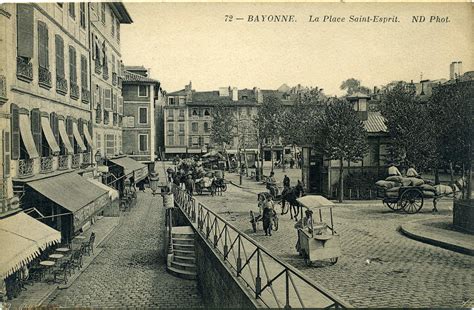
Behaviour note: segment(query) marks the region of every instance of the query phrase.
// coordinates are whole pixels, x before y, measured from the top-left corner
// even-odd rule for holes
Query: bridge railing
[[[204,237],[207,241],[235,273],[234,276],[242,280],[253,293],[255,298],[261,301],[269,308],[350,308],[349,304],[341,300],[341,298],[330,292],[304,275],[295,268],[277,258],[262,246],[204,205],[196,200],[179,187],[174,186],[173,190],[175,201],[178,206]]]

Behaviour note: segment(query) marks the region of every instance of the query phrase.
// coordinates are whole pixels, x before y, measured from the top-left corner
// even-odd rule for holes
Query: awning
[[[124,168],[124,174],[127,176],[134,174],[135,182],[138,182],[146,177],[148,173],[148,168],[144,165],[135,160],[128,157],[119,157],[121,158],[110,159],[109,161]]]
[[[78,145],[82,152],[85,152],[87,149],[81,136],[78,130],[78,127],[76,122],[73,122],[73,134],[76,141]]]
[[[50,147],[53,153],[59,153],[60,149],[52,131],[49,118],[47,117],[41,117],[41,124],[43,132]]]
[[[97,186],[109,192],[109,198],[112,200],[110,201],[114,201],[119,198],[119,192],[113,188],[106,185],[99,181],[95,179],[90,178],[86,180]]]
[[[39,157],[38,152],[36,148],[31,129],[31,125],[29,117],[29,115],[25,114],[21,114],[19,115],[20,127],[20,131],[23,142],[30,158],[37,158]]]
[[[61,238],[61,233],[22,212],[21,212],[0,220],[0,246],[2,253],[0,256],[0,279],[4,279],[22,267],[40,254],[40,249],[43,250],[52,244],[60,242]]]
[[[28,186],[56,204],[68,210],[74,214],[74,230],[80,229],[85,222],[107,205],[108,195],[107,191],[89,182],[78,174],[74,172],[67,173],[52,177],[38,180],[26,183]]]
[[[58,120],[58,124],[60,136],[67,151],[69,153],[73,154],[74,152],[74,150],[70,142],[69,137],[66,130],[64,120],[60,120],[62,119]]]
[[[92,149],[95,149],[93,142],[93,140],[89,132],[88,127],[86,124],[83,124],[83,129],[84,135],[89,145]]]

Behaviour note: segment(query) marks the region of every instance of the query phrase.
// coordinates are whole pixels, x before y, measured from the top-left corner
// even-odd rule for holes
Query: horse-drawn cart
[[[384,191],[383,204],[395,211],[399,211],[402,210],[407,213],[410,214],[418,213],[421,209],[423,207],[425,195],[422,187],[418,186],[408,186],[404,187],[400,187],[396,196],[390,192]],[[425,198],[433,198],[435,195],[430,195],[430,197]]]

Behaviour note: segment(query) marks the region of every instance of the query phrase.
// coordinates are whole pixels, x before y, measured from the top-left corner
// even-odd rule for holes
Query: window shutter
[[[24,57],[29,59],[33,58],[34,32],[34,10],[31,4],[17,4],[17,53],[19,57]]]
[[[112,102],[111,95],[111,89],[105,89],[104,92],[104,109],[109,110],[111,110],[112,106],[110,105],[112,105],[111,100]]]
[[[77,77],[76,58],[76,52],[74,47],[70,46],[69,47],[69,57],[70,71],[70,75],[69,77],[71,82],[77,83]]]
[[[3,156],[4,160],[3,165],[3,174],[4,178],[10,177],[10,133],[11,132],[5,131],[3,133]]]
[[[58,119],[58,117],[56,113],[54,112],[52,112],[50,116],[50,123],[52,131],[57,143],[59,144],[60,141],[59,136]]]
[[[47,26],[44,22],[40,21],[38,21],[38,50],[39,56],[38,58],[40,67],[48,69],[49,67],[49,56],[48,38],[48,31]]]
[[[192,146],[192,137],[188,137],[190,138],[187,140],[189,140],[188,145],[191,146]]]
[[[31,112],[31,127],[32,133],[36,148],[41,158],[42,154],[42,137],[41,126],[40,113],[39,109],[33,109]]]
[[[11,153],[12,159],[16,160],[19,159],[20,153],[20,139],[19,118],[19,111],[18,106],[14,105],[12,105],[11,109],[12,113],[11,126]]]
[[[114,113],[117,113],[117,94],[115,93],[113,93],[113,109]]]
[[[55,41],[56,61],[56,75],[64,78],[64,47],[63,40],[59,35],[55,35]]]
[[[73,121],[72,117],[68,116],[66,120],[66,130],[70,141],[73,148],[74,148],[74,144],[73,129]]]
[[[123,97],[119,97],[118,100],[118,111],[119,115],[123,115]]]
[[[81,55],[81,85],[83,89],[88,89],[88,85],[87,68],[87,60],[85,56],[83,55]]]

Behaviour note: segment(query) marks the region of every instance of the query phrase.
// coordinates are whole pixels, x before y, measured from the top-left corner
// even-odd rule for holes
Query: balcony
[[[58,169],[61,170],[65,170],[69,169],[69,155],[60,155],[59,158]]]
[[[41,157],[40,160],[41,165],[40,170],[41,173],[47,173],[52,172],[53,168],[53,157]]]
[[[68,91],[68,85],[67,81],[64,77],[58,76],[56,78],[56,92],[62,95],[66,95]]]
[[[39,67],[38,76],[39,76],[39,80],[38,82],[40,86],[44,88],[49,89],[52,87],[51,78],[51,73],[47,68]]]
[[[0,104],[2,104],[8,101],[7,94],[7,85],[6,78],[4,75],[0,75]]]
[[[29,82],[33,80],[33,69],[32,64],[29,59],[28,59],[21,57],[17,57],[17,78],[24,81]]]
[[[108,68],[109,67],[105,66],[103,68],[103,76],[104,80],[108,80],[109,79],[109,75]]]
[[[112,74],[112,83],[115,87],[117,84],[117,74],[118,73],[114,72]]]
[[[70,97],[75,100],[79,99],[80,94],[79,90],[79,86],[75,83],[76,82],[70,81]]]
[[[34,160],[32,159],[22,159],[18,160],[18,177],[20,178],[24,178],[29,177],[33,175],[33,170]]]
[[[101,66],[99,58],[96,58],[95,61],[95,71],[97,74],[101,74],[102,70],[102,64]]]
[[[89,152],[85,153],[83,153],[82,158],[82,165],[85,166],[90,165],[92,164],[91,159],[91,153]]]
[[[81,167],[80,166],[80,154],[73,154],[72,157],[72,167],[73,169]]]
[[[90,91],[88,89],[82,88],[81,89],[81,95],[82,101],[83,103],[87,103],[87,105],[90,101]]]

